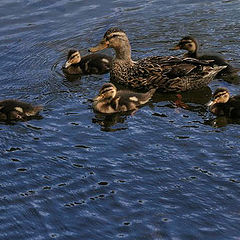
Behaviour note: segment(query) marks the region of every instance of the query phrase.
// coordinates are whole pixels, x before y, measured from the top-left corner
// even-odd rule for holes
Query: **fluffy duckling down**
[[[71,49],[68,53],[67,60],[64,65],[62,69],[64,73],[69,74],[89,75],[92,74],[104,74],[109,72],[111,68],[112,61],[112,57],[104,54],[100,54],[96,53],[97,54],[92,54],[82,57],[81,56],[79,51],[75,49]]]
[[[38,115],[39,113],[43,108],[42,106],[34,106],[28,103],[23,102],[18,100],[14,100],[10,99],[11,100],[6,100],[0,101],[0,121],[15,121],[22,120],[24,121],[30,118]]]
[[[149,101],[153,95],[155,93],[156,89],[152,89],[145,93],[138,93],[130,91],[124,90],[117,91],[117,89],[114,84],[110,83],[105,83],[101,88],[98,95],[93,99],[93,109],[98,112],[105,113],[109,114],[119,112],[123,112],[137,110],[139,106],[143,105]]]
[[[230,94],[227,88],[220,87],[222,88],[217,88],[213,94],[212,99],[208,104],[210,111],[214,114],[218,116],[224,116],[232,118],[240,118],[240,95],[238,95],[230,97]]]

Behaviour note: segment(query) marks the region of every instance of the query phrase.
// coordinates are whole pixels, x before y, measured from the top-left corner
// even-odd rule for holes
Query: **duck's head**
[[[94,101],[98,101],[96,102],[103,101],[108,101],[112,99],[116,96],[117,90],[115,86],[111,83],[105,83],[101,88],[99,91],[98,97],[97,95],[93,100]]]
[[[219,103],[224,103],[228,102],[229,98],[230,98],[230,94],[227,88],[223,88],[224,87],[220,88],[217,88],[214,93],[211,100],[207,105],[210,107],[211,107],[216,104]]]
[[[120,49],[127,45],[129,45],[129,41],[127,36],[125,32],[121,29],[116,27],[111,27],[113,28],[108,29],[103,38],[97,46],[89,49],[90,52],[96,52],[102,50],[106,48],[114,48],[115,50]]]
[[[64,68],[67,68],[73,64],[76,64],[80,62],[81,60],[81,56],[79,51],[75,49],[70,49],[72,50],[69,50],[66,63],[64,64]]]
[[[198,43],[196,39],[190,36],[185,36],[187,37],[182,38],[178,43],[177,45],[170,49],[171,50],[177,50],[181,49],[186,50],[189,52],[193,53],[197,51],[198,49]]]

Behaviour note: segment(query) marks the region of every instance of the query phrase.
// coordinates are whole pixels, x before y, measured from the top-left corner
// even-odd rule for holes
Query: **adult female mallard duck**
[[[112,57],[104,54],[92,54],[85,56],[81,58],[80,52],[79,51],[75,49],[71,49],[68,53],[67,60],[64,65],[63,68],[63,72],[69,74],[89,75],[90,74],[104,74],[109,72],[111,68]]]
[[[240,95],[230,97],[230,93],[229,93],[228,89],[222,87],[216,89],[212,97],[212,99],[208,104],[210,111],[214,114],[218,116],[223,116],[235,118],[240,118]]]
[[[155,93],[156,89],[152,89],[145,93],[138,93],[130,91],[124,90],[117,91],[117,89],[114,84],[110,83],[105,83],[101,88],[98,95],[93,100],[93,107],[95,111],[103,113],[110,113],[123,112],[137,110],[139,106],[144,104],[148,102],[153,95]]]
[[[215,65],[222,66],[227,66],[226,68],[219,72],[218,76],[230,74],[233,74],[239,71],[239,69],[232,67],[222,56],[218,54],[204,53],[199,53],[199,45],[197,39],[190,36],[185,36],[187,37],[182,38],[175,47],[171,48],[171,50],[178,50],[180,49],[187,50],[187,54],[186,52],[183,56],[186,57],[195,58],[201,60],[213,60]]]
[[[110,71],[110,76],[111,80],[134,88],[145,89],[157,88],[162,91],[168,92],[173,91],[184,91],[204,87],[213,79],[218,72],[222,70],[226,66],[212,66],[212,64],[207,61],[201,61],[196,59],[173,57],[174,56],[162,57],[158,56],[148,57],[135,62],[131,57],[131,47],[126,33],[121,29],[113,27],[107,31],[98,46],[89,49],[90,52],[96,52],[105,48],[114,48],[116,55],[113,60],[112,67]]]
[[[14,100],[10,99],[11,100],[6,100],[0,101],[0,121],[9,121],[26,120],[31,117],[38,115],[38,113],[44,108],[41,106],[34,106],[28,103],[23,102],[18,100]]]

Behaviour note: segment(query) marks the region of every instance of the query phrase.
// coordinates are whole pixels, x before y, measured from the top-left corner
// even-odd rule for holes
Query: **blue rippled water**
[[[132,115],[116,115],[108,117],[95,114],[92,110],[90,99],[95,96],[102,84],[109,81],[109,75],[95,76],[86,76],[71,82],[61,73],[61,67],[64,62],[69,48],[78,48],[84,56],[89,47],[96,45],[108,28],[114,25],[123,28],[128,34],[135,59],[153,55],[170,55],[169,49],[182,37],[189,34],[196,36],[201,44],[201,48],[223,53],[235,66],[239,66],[240,52],[240,2],[235,0],[224,1],[195,1],[183,0],[159,1],[149,0],[145,1],[65,0],[52,1],[34,0],[21,1],[15,0],[0,0],[0,39],[1,99],[14,98],[44,106],[42,118],[10,125],[0,124],[0,238],[5,240],[22,239],[26,240],[65,239],[71,240],[150,239],[219,239],[240,239],[240,211],[238,207],[240,203],[240,170],[239,157],[240,127],[239,122],[232,122],[224,118],[217,119],[208,112],[205,106],[211,96],[211,91],[220,85],[229,88],[232,94],[239,94],[239,84],[216,79],[205,89],[182,94],[183,100],[190,108],[184,109],[175,106],[174,101],[178,98],[173,94],[156,94],[151,102]],[[105,50],[106,54],[113,54],[112,50]]]

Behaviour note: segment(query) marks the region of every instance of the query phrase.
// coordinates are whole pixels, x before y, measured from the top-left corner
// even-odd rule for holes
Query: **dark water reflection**
[[[134,59],[152,55],[169,55],[168,49],[182,37],[189,34],[195,35],[201,41],[201,48],[223,53],[233,65],[239,66],[240,22],[239,1],[148,1],[103,1],[62,0],[54,1],[30,0],[26,1],[2,0],[0,3],[1,99],[14,98],[45,106],[42,118],[10,125],[0,124],[0,239],[119,239],[239,239],[240,212],[238,208],[240,196],[239,133],[240,126],[238,121],[214,117],[207,110],[205,105],[210,99],[211,91],[220,86],[228,87],[232,94],[239,94],[239,81],[214,80],[208,88],[193,92],[183,93],[179,97],[175,94],[156,94],[151,101],[133,114],[107,116],[93,113],[90,100],[96,94],[103,83],[109,81],[109,75],[95,76],[85,76],[75,79],[70,79],[62,74],[61,67],[65,60],[69,48],[78,48],[84,56],[89,47],[95,45],[110,26],[121,26],[128,34],[132,44]],[[106,54],[113,54],[112,50],[106,50]]]

